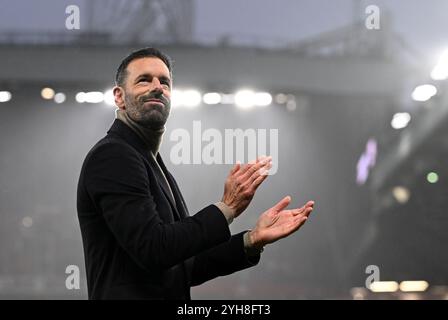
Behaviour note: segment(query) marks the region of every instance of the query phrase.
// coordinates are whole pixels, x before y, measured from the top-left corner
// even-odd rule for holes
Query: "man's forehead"
[[[149,72],[155,73],[153,72],[160,73],[168,77],[170,73],[168,68],[164,62],[160,59],[156,57],[145,57],[143,58],[139,58],[134,60],[129,63],[128,68],[128,73],[136,75]]]

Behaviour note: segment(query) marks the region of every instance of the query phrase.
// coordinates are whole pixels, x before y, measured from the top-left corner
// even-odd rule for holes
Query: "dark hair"
[[[127,76],[127,66],[134,60],[147,57],[154,57],[158,58],[164,62],[168,68],[171,76],[172,76],[172,62],[171,58],[159,50],[151,47],[146,47],[148,48],[143,48],[138,50],[131,53],[122,60],[116,72],[115,79],[115,83],[119,86],[123,86]]]

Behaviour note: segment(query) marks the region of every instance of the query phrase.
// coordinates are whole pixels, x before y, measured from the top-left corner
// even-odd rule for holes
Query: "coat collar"
[[[119,136],[132,146],[144,156],[147,158],[146,150],[144,141],[129,127],[122,121],[118,119],[115,119],[111,127],[107,132],[107,134],[114,134]]]
[[[155,159],[149,155],[145,143],[137,134],[122,121],[118,119],[115,119],[111,127],[107,132],[107,134],[118,135],[137,150],[149,163],[158,178],[158,182],[176,213],[181,217],[187,216],[187,210],[182,198],[178,196],[179,191],[173,178],[167,169],[159,152],[157,154]],[[170,185],[172,191],[175,198],[176,203],[174,203],[167,186],[162,181],[164,180],[156,164],[158,163]]]

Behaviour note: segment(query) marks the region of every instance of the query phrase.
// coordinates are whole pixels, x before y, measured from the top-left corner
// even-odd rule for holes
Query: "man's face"
[[[168,68],[163,61],[155,57],[148,57],[134,60],[127,66],[127,76],[125,81],[124,88],[114,87],[115,102],[120,109],[125,109],[130,118],[142,125],[156,128],[164,126],[168,118],[170,111],[170,101],[172,81],[170,77],[170,73]]]

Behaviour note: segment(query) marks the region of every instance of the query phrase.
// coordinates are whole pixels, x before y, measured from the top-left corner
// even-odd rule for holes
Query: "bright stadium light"
[[[254,106],[255,102],[255,94],[253,91],[249,90],[241,90],[235,93],[235,102],[236,106],[242,109],[248,109]]]
[[[285,104],[288,100],[287,95],[283,93],[280,93],[275,96],[275,102],[278,104]]]
[[[109,90],[107,90],[103,93],[104,101],[107,105],[113,106],[115,105],[115,101],[112,88],[111,90],[110,88]]]
[[[9,102],[7,101],[11,100],[12,96],[10,92],[8,91],[0,91],[0,102]]]
[[[434,80],[446,80],[448,77],[448,49],[441,54],[441,55],[436,66],[434,68],[431,73],[431,78]]]
[[[405,112],[401,112],[401,113],[395,113],[391,121],[391,126],[395,129],[402,129],[406,127],[410,121],[411,120],[411,116],[409,113]]]
[[[64,102],[66,99],[66,95],[63,93],[56,93],[54,96],[54,101],[59,104]]]
[[[86,102],[85,97],[85,92],[78,92],[75,97],[75,100],[79,103],[84,103]]]
[[[235,105],[235,95],[233,94],[222,94],[221,97],[221,104]]]
[[[173,89],[171,93],[171,105],[173,108],[178,107],[181,105],[182,99],[182,91],[177,89]]]
[[[184,90],[174,89],[171,93],[171,106],[174,107],[188,107],[190,108],[199,106],[202,100],[202,96],[200,92],[196,90],[192,89]]]
[[[99,103],[104,101],[104,94],[101,92],[97,91],[93,91],[91,92],[86,92],[84,98],[85,98],[85,102],[90,103]]]
[[[402,186],[397,186],[393,188],[392,192],[395,199],[398,203],[403,204],[407,203],[409,201],[410,197],[410,190]]]
[[[181,102],[184,106],[189,107],[196,107],[200,105],[202,98],[200,92],[196,90],[187,90],[183,92],[182,96],[182,100]]]
[[[373,292],[383,292],[381,293],[388,292],[394,292],[398,291],[399,287],[399,285],[397,282],[393,281],[373,281],[375,282],[371,283],[369,289]]]
[[[27,216],[22,219],[22,225],[27,228],[30,228],[33,224],[33,219],[31,217]]]
[[[427,291],[425,290],[429,287],[429,283],[426,281],[402,281],[399,286],[401,291],[406,292],[420,292]]]
[[[433,184],[437,183],[439,179],[439,175],[435,172],[429,172],[427,175],[427,181],[432,184]]]
[[[288,111],[293,111],[297,109],[297,103],[295,99],[291,99],[286,102],[286,107]]]
[[[437,94],[437,89],[434,85],[426,84],[425,85],[421,85],[416,87],[412,93],[412,98],[416,101],[423,102],[428,101],[432,97]]]
[[[52,88],[46,87],[41,90],[41,94],[42,98],[46,100],[50,100],[54,98],[55,92]]]
[[[203,95],[203,101],[204,103],[209,105],[213,105],[221,103],[221,94],[220,94],[216,92],[211,92]]]
[[[270,94],[266,92],[256,92],[254,98],[254,102],[256,106],[267,106],[271,104],[273,99],[272,98],[271,94]]]

